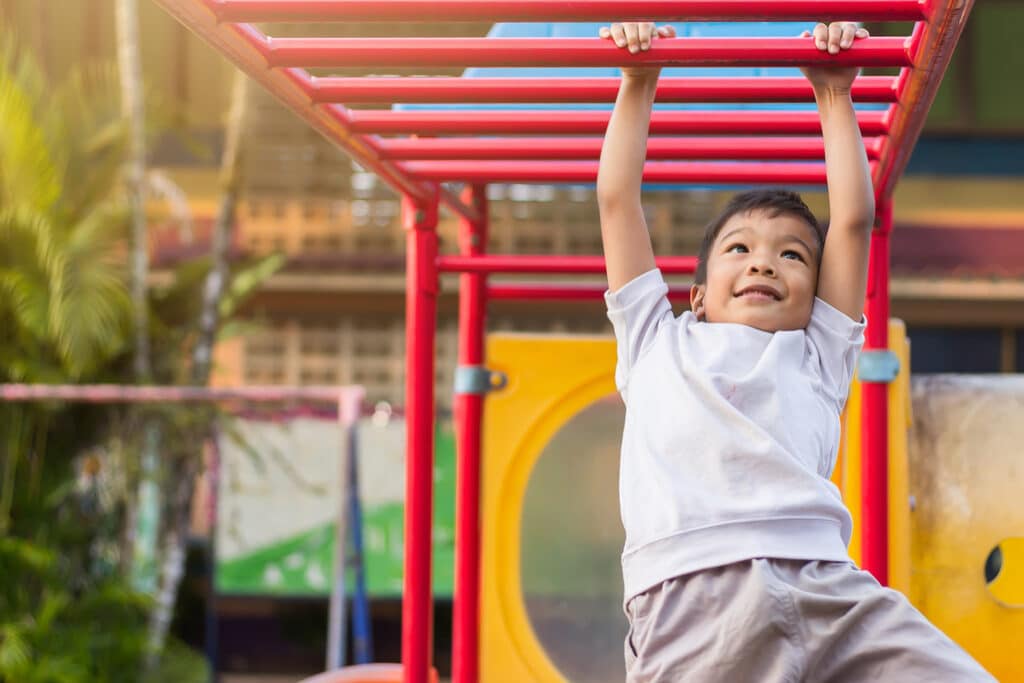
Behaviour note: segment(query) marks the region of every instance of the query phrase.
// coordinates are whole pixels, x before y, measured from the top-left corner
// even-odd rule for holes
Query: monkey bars
[[[302,118],[401,194],[407,241],[407,469],[402,663],[406,683],[427,683],[432,650],[431,533],[436,307],[440,272],[460,273],[460,373],[471,374],[485,363],[482,341],[487,302],[492,299],[586,299],[600,296],[602,288],[593,285],[489,282],[492,273],[600,273],[600,258],[484,256],[487,231],[487,182],[590,183],[595,179],[597,155],[610,112],[572,109],[614,101],[617,78],[571,77],[568,71],[556,78],[351,77],[310,75],[309,68],[405,69],[474,66],[585,67],[645,64],[673,67],[768,67],[834,64],[898,68],[898,75],[859,77],[851,89],[855,101],[886,104],[884,111],[859,110],[858,117],[872,164],[878,211],[871,247],[865,353],[887,349],[889,234],[892,224],[891,199],[970,10],[972,0],[546,0],[157,0],[165,9],[254,78]],[[825,183],[820,128],[816,112],[781,110],[654,111],[645,180],[661,183],[745,184],[770,182],[812,185]],[[695,36],[656,40],[649,51],[633,56],[597,38],[430,38],[431,22],[811,21],[915,21],[913,31],[904,38],[871,37],[838,55],[819,53],[806,38],[778,37]],[[453,681],[477,682],[480,429],[485,388],[462,386],[455,398],[458,453],[455,590],[453,624]],[[887,575],[887,406],[884,380],[868,381],[864,392],[863,565],[884,583]],[[658,86],[657,103],[800,103],[814,100],[805,81],[768,71],[760,76],[674,77],[667,73]],[[253,23],[268,22],[425,22],[422,38],[271,38]],[[439,202],[460,217],[459,256],[439,256],[436,228]],[[497,111],[434,111],[352,110],[355,104],[398,104],[483,103]],[[661,261],[673,273],[692,273],[693,260]],[[466,183],[460,192],[444,184],[450,181]]]

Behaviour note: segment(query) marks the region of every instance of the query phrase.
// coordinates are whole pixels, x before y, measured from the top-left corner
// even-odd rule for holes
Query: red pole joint
[[[428,683],[432,651],[432,609],[431,564],[435,397],[434,392],[434,361],[437,301],[439,278],[436,265],[438,246],[437,228],[438,210],[438,187],[431,186],[431,201],[418,201],[404,194],[402,200],[402,219],[407,235],[406,326],[406,476],[402,661],[404,683]]]

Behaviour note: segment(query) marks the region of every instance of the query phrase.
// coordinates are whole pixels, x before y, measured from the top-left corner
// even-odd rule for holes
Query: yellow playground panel
[[[488,397],[484,426],[481,676],[485,682],[623,681],[622,642],[625,632],[618,559],[623,539],[618,513],[618,454],[624,411],[614,387],[615,346],[612,338],[504,335],[488,337],[488,367],[508,375],[508,387]],[[890,322],[890,347],[900,358],[901,374],[890,386],[890,585],[904,592],[931,619],[982,662],[1000,681],[1024,680],[1024,661],[1015,655],[1024,647],[1024,508],[1014,498],[1024,490],[1024,468],[1012,448],[1002,449],[950,437],[942,430],[957,422],[949,412],[963,406],[965,389],[958,386],[915,391],[914,402],[926,406],[926,425],[917,424],[911,444],[911,384],[909,376],[909,344],[901,321]],[[860,422],[860,389],[855,382],[843,419],[844,437],[834,478],[853,512],[855,531],[850,553],[859,559],[860,429],[845,429]],[[989,399],[990,404],[1004,406],[994,414],[1005,422],[1013,407],[1024,411],[1024,385]],[[993,393],[980,386],[967,400],[979,402]],[[986,585],[986,572],[1000,559],[1003,568]],[[1024,432],[1008,446],[1024,444]]]

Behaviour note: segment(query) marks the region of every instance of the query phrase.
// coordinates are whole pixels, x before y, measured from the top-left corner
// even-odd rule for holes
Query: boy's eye
[[[782,253],[782,257],[786,259],[796,259],[794,260],[804,261],[803,256],[798,252],[792,250],[788,250]]]
[[[742,244],[734,244],[729,247],[726,251],[726,253],[747,253],[748,251],[746,246]]]

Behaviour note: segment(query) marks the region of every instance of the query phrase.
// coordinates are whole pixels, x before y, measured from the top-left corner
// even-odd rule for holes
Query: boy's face
[[[743,324],[770,332],[805,328],[809,322],[816,289],[819,258],[816,236],[812,227],[794,215],[782,214],[772,217],[769,212],[756,209],[730,217],[719,233],[709,253],[706,283],[691,288],[691,308],[699,319],[716,323],[727,322]]]

